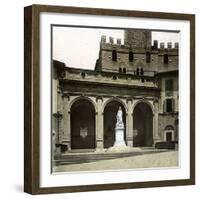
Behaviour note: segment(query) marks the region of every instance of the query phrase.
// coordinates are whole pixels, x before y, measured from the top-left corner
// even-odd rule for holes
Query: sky
[[[69,67],[77,68],[90,69],[94,69],[97,58],[98,58],[100,41],[102,35],[107,35],[107,41],[109,40],[109,36],[114,37],[114,41],[115,43],[117,38],[121,38],[123,44],[124,36],[124,30],[91,28],[66,27],[60,27],[54,26],[53,29],[53,59],[63,62]],[[157,42],[165,42],[165,45],[167,45],[167,42],[172,42],[172,48],[174,45],[174,43],[179,41],[179,33],[165,32],[155,32],[155,30],[152,34],[152,44],[154,39],[159,41]]]

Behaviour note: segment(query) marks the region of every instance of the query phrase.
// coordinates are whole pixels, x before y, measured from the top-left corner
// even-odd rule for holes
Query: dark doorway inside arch
[[[95,148],[95,111],[94,107],[90,101],[83,99],[79,99],[81,100],[78,100],[74,103],[73,104],[71,108],[71,148],[74,149],[88,149]]]
[[[124,138],[126,142],[126,114],[125,109],[122,103],[119,102],[114,100],[114,101],[109,102],[104,109],[104,148],[108,148],[113,146],[115,139],[115,134],[116,116],[120,105],[123,113],[124,130]]]
[[[133,142],[133,146],[140,147],[145,147],[152,146],[153,144],[153,115],[152,111],[150,107],[147,103],[141,102],[142,103],[138,103],[134,109],[133,116],[133,125],[134,133]]]

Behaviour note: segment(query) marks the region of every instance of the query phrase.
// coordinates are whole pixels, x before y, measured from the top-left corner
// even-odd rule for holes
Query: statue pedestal
[[[113,146],[115,147],[122,146],[126,146],[126,144],[124,140],[124,128],[122,127],[116,127],[115,130],[115,141]]]

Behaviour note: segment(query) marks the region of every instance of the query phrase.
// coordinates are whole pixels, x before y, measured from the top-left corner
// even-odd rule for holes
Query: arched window
[[[133,62],[134,58],[134,55],[132,51],[130,51],[129,54],[129,62]]]
[[[164,54],[164,64],[168,64],[168,54]]]
[[[117,61],[117,54],[116,50],[113,50],[112,53],[112,61]]]
[[[146,63],[150,63],[151,61],[151,56],[150,52],[146,52]]]
[[[86,75],[85,72],[82,72],[81,74],[82,78],[85,78]]]
[[[126,73],[126,68],[123,68],[123,73]]]
[[[141,68],[140,71],[140,75],[143,75],[144,73],[143,68]]]
[[[139,68],[137,68],[136,73],[136,75],[139,75]]]
[[[122,73],[122,68],[120,66],[119,71],[119,73]]]
[[[115,79],[116,81],[117,77],[115,75],[112,77],[114,81]]]

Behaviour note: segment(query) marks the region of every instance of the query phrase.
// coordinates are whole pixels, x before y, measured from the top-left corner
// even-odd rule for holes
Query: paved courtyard
[[[161,150],[163,151],[149,150],[144,150],[142,151],[118,153],[81,153],[70,153],[65,155],[60,159],[55,162],[56,165],[53,170],[55,172],[61,172],[82,171],[100,170],[123,169],[128,169],[145,168],[149,168],[172,167],[178,167],[178,151],[169,151]]]

